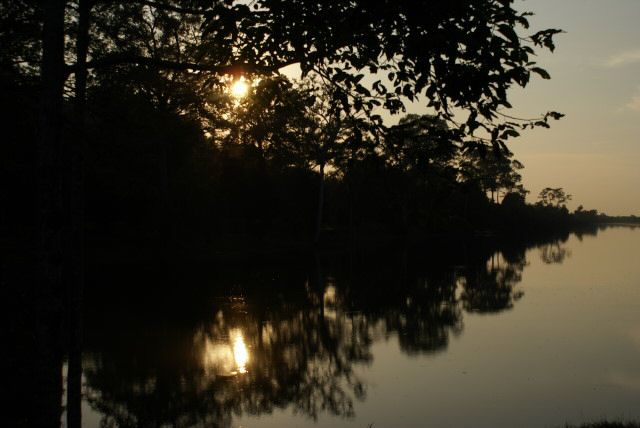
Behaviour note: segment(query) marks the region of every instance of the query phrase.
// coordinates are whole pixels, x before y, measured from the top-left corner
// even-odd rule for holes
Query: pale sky
[[[515,89],[510,94],[510,101],[515,108],[508,113],[520,117],[536,117],[550,110],[558,111],[567,115],[561,121],[552,121],[551,129],[528,130],[519,138],[511,141],[510,147],[517,159],[524,163],[524,185],[530,191],[529,200],[533,202],[543,187],[561,187],[574,197],[568,208],[573,209],[579,205],[612,215],[640,215],[640,0],[517,0],[514,6],[518,11],[532,11],[536,16],[530,17],[531,31],[552,28],[563,29],[565,33],[556,36],[556,51],[552,54],[544,52],[536,61],[551,74],[551,80],[544,80],[535,76],[525,90]],[[424,106],[415,104],[408,107],[408,113],[426,113]],[[390,119],[391,124],[398,121],[401,115]]]
[[[524,186],[531,192],[528,199],[534,203],[540,190],[546,187],[562,187],[574,197],[568,208],[573,209],[579,205],[612,215],[640,214],[640,0],[519,0],[513,6],[520,11],[530,10],[536,14],[530,18],[531,30],[558,28],[566,32],[555,37],[556,49],[554,54],[543,52],[536,61],[551,74],[551,80],[544,80],[535,76],[525,90],[515,89],[510,93],[513,115],[520,117],[535,117],[549,110],[558,111],[566,115],[561,121],[552,121],[550,129],[527,130],[520,138],[511,141],[510,146],[515,155],[525,166],[523,173]],[[412,106],[411,112],[425,111],[417,106]]]
[[[557,37],[556,53],[540,55],[539,63],[551,73],[552,79],[547,81],[536,79],[525,91],[513,92],[512,102],[518,114],[533,114],[555,109],[566,114],[565,118],[552,124],[552,129],[528,131],[522,138],[513,141],[512,148],[517,158],[525,164],[524,182],[534,198],[543,187],[562,187],[573,196],[572,208],[580,204],[589,209],[597,209],[612,215],[640,214],[640,0],[525,0],[517,3],[517,7],[534,11],[537,15],[531,18],[532,28],[561,28],[567,32]]]

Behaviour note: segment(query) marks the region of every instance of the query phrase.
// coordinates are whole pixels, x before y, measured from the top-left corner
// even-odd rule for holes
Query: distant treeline
[[[640,224],[640,218],[634,215],[626,216],[610,216],[601,213],[597,215],[597,222],[607,224]]]

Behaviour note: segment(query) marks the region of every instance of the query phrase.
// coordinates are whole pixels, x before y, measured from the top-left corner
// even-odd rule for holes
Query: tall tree
[[[62,100],[64,81],[64,24],[65,0],[49,0],[43,3],[42,14],[42,54],[40,74],[41,86],[41,105],[37,143],[37,159],[38,241],[37,245],[38,261],[38,272],[36,285],[39,289],[36,305],[40,310],[38,314],[40,330],[37,339],[40,346],[37,352],[41,360],[37,368],[43,372],[32,375],[42,381],[42,390],[35,393],[37,397],[49,400],[61,392],[61,374],[55,372],[60,369],[55,363],[59,358],[59,342],[61,335],[62,298],[63,294],[62,269],[64,235],[61,226],[65,211],[63,201],[63,162],[61,155],[63,150],[62,125]],[[49,403],[42,403],[37,422],[43,426],[59,420],[59,409]]]
[[[464,181],[471,182],[477,184],[485,194],[489,193],[492,202],[497,203],[500,201],[500,194],[505,195],[512,192],[525,196],[527,192],[522,185],[522,176],[518,171],[522,170],[525,166],[520,162],[513,158],[513,154],[508,151],[491,151],[470,149],[465,151],[460,161],[461,176]]]
[[[434,198],[444,189],[450,194],[450,187],[455,184],[457,173],[457,167],[456,162],[463,147],[461,133],[456,129],[451,129],[444,120],[436,116],[411,114],[402,118],[397,125],[389,128],[385,135],[382,152],[389,168],[399,180],[397,197],[404,229],[408,228],[410,211],[420,211],[419,215],[428,222],[434,208]],[[415,205],[420,205],[415,210],[410,210],[410,200]]]
[[[59,169],[82,161],[64,156],[60,138],[60,116],[65,78],[74,75],[78,105],[82,104],[85,83],[91,79],[91,71],[105,70],[129,72],[133,76],[140,68],[156,73],[173,88],[177,87],[172,77],[179,75],[184,82],[207,73],[215,76],[209,84],[216,84],[222,74],[276,73],[284,65],[299,64],[304,75],[313,71],[330,83],[340,95],[339,109],[366,112],[373,121],[382,121],[373,111],[379,106],[395,113],[403,109],[402,101],[424,98],[436,115],[450,122],[456,122],[455,108],[465,110],[469,115],[456,126],[463,134],[484,138],[495,147],[505,149],[507,139],[517,136],[519,129],[531,126],[548,126],[548,120],[561,117],[552,111],[533,121],[519,121],[503,114],[503,109],[511,108],[506,92],[514,85],[526,86],[533,73],[549,79],[549,74],[531,60],[537,48],[554,49],[553,37],[559,30],[549,29],[527,34],[529,13],[514,10],[512,0],[467,0],[452,2],[427,0],[390,2],[338,0],[327,3],[296,0],[255,0],[249,4],[230,1],[137,0],[129,2],[105,0],[76,3],[52,0],[42,4],[41,13],[29,14],[15,8],[2,8],[3,20],[16,11],[28,19],[44,23],[41,42],[27,38],[3,60],[22,64],[13,68],[22,71],[33,69],[34,53],[41,46],[43,105],[40,130],[41,240],[49,248],[62,234],[61,228],[48,218],[63,205]],[[158,85],[152,86],[159,104],[170,105],[165,91],[155,91]],[[75,55],[67,50],[66,57],[72,62],[65,65],[65,39],[76,48]],[[38,12],[39,6],[25,1],[25,5]],[[363,76],[368,73],[378,79],[372,83]],[[52,259],[52,249],[47,249],[45,259]],[[172,104],[183,109],[183,102]]]

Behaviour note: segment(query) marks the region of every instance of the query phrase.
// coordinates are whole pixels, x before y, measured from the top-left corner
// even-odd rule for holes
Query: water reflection
[[[540,256],[542,261],[547,264],[560,264],[564,262],[567,258],[571,257],[571,251],[565,248],[562,241],[556,241],[551,243],[546,244],[540,247]]]
[[[202,348],[203,367],[207,376],[228,376],[246,373],[246,365],[249,358],[249,353],[240,329],[233,329],[229,334],[227,340],[220,340],[220,338],[211,338],[202,331],[198,331],[194,338],[194,348]]]
[[[367,397],[367,381],[358,376],[356,368],[373,362],[372,344],[395,336],[401,350],[409,356],[445,351],[451,339],[464,333],[464,312],[494,313],[513,308],[524,293],[517,288],[526,265],[525,246],[503,247],[498,253],[478,246],[463,252],[384,252],[365,254],[325,254],[283,265],[264,263],[251,270],[242,265],[225,264],[217,267],[215,281],[206,287],[195,287],[192,296],[181,287],[184,302],[159,297],[157,302],[147,294],[129,300],[130,307],[123,310],[121,300],[104,313],[90,312],[87,342],[83,363],[87,387],[87,399],[93,409],[101,414],[103,426],[229,426],[235,416],[269,414],[275,410],[287,408],[315,420],[322,412],[350,419],[355,415],[355,403]],[[200,280],[202,274],[194,267],[188,274]],[[187,282],[188,276],[181,272],[173,277]],[[237,294],[224,296],[225,290],[233,290]]]
[[[248,351],[241,333],[238,329],[232,333],[233,341],[233,353],[236,366],[236,371],[234,372],[242,374],[246,373],[246,365],[249,358]]]
[[[479,266],[471,267],[465,275],[461,277],[463,291],[460,298],[464,309],[470,312],[488,313],[511,309],[516,301],[524,295],[524,291],[514,288],[522,279],[522,273],[527,263],[524,257],[507,260],[501,252],[492,255],[486,266]]]
[[[430,250],[398,249],[329,253],[301,256],[248,259],[177,267],[136,265],[119,269],[100,267],[88,272],[81,379],[79,373],[66,392],[68,400],[60,400],[62,354],[76,358],[76,353],[59,348],[53,338],[38,358],[30,358],[35,352],[25,352],[21,362],[26,369],[9,373],[8,384],[18,397],[33,396],[32,391],[41,388],[24,381],[24,372],[45,373],[36,379],[47,379],[52,386],[37,396],[34,402],[51,405],[43,419],[58,419],[61,402],[69,409],[80,409],[80,389],[89,426],[230,426],[235,418],[248,415],[268,415],[282,408],[314,420],[324,413],[350,419],[356,415],[357,404],[371,395],[368,380],[360,369],[380,360],[373,345],[386,340],[410,357],[445,352],[453,339],[464,334],[468,313],[493,314],[516,308],[525,291],[519,283],[528,264],[525,254],[528,247],[538,249],[533,254],[545,263],[563,263],[572,254],[564,247],[568,235],[534,242],[433,242]],[[621,378],[635,379],[632,372],[616,372],[612,383],[622,385]],[[26,341],[13,349],[33,349],[32,342]],[[9,417],[12,422],[26,420],[23,414]]]

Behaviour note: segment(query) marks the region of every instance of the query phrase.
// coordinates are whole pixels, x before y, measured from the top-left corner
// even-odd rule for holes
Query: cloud
[[[630,102],[626,104],[626,107],[629,109],[640,112],[640,95],[635,95],[631,100]]]
[[[621,52],[611,56],[605,63],[605,66],[610,68],[623,66],[636,63],[640,63],[640,49],[635,49]]]
[[[640,88],[636,89],[636,93],[631,99],[625,106],[625,109],[634,111],[639,112],[640,112]]]

